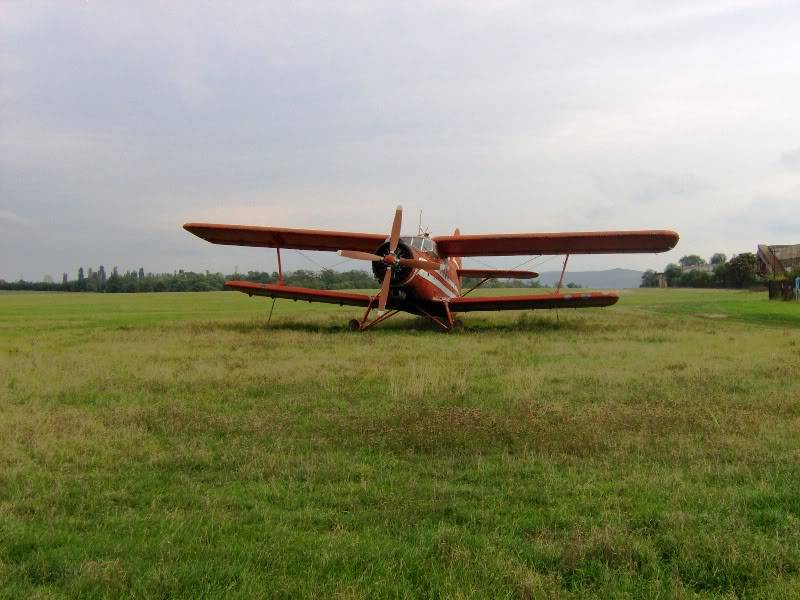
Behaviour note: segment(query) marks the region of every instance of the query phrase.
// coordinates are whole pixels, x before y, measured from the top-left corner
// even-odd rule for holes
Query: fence
[[[800,277],[794,282],[787,280],[772,280],[768,282],[768,291],[770,300],[785,300],[787,301],[800,299]]]

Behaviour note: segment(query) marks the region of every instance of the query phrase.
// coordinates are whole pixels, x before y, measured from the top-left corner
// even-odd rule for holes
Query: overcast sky
[[[152,271],[274,269],[274,251],[210,245],[180,229],[184,221],[209,221],[388,233],[395,204],[404,204],[408,233],[415,233],[419,211],[432,234],[448,234],[458,225],[464,233],[654,228],[676,229],[682,236],[677,249],[667,254],[574,258],[573,269],[659,268],[685,254],[752,251],[757,243],[800,243],[800,3],[795,1],[467,2],[315,2],[247,3],[59,1],[52,4],[9,1],[0,4],[0,279],[39,279],[96,265]],[[305,258],[287,251],[289,268],[315,268]],[[311,253],[321,265],[338,263],[336,255]],[[497,266],[521,262],[494,258],[483,261]]]

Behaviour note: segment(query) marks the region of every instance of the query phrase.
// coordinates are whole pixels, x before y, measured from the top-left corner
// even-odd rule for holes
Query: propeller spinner
[[[400,256],[396,252],[399,244],[402,221],[402,206],[397,206],[389,239],[389,246],[387,254],[383,256],[377,254],[359,251],[341,250],[337,253],[346,258],[376,262],[382,262],[387,265],[382,281],[378,299],[378,312],[384,312],[387,303],[391,282],[392,270],[401,267],[408,267],[432,271],[438,270],[440,264],[422,259],[407,258]]]

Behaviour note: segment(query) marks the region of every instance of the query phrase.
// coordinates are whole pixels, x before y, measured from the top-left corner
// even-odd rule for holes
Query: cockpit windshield
[[[406,244],[416,250],[432,253],[436,253],[435,245],[429,237],[421,236],[415,236],[411,237],[402,237],[401,240]]]

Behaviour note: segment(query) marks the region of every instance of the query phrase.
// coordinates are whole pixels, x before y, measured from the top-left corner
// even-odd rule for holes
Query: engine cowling
[[[414,268],[400,265],[392,265],[391,286],[399,286],[406,282],[411,276]],[[409,245],[400,240],[396,249],[395,254],[396,258],[406,258],[410,259],[414,258],[413,252]],[[391,268],[384,262],[374,261],[372,265],[373,274],[378,281],[382,281],[387,268]],[[382,257],[388,255],[390,244],[388,240],[376,249],[374,253]]]

